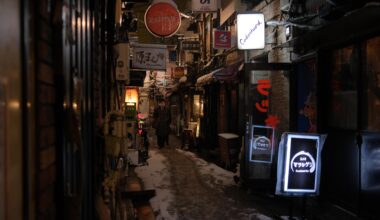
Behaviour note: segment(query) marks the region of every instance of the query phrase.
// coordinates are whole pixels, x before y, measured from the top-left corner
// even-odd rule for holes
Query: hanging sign
[[[192,11],[195,12],[206,12],[217,11],[218,9],[218,4],[217,0],[192,0]]]
[[[127,43],[118,43],[120,44],[116,44],[117,61],[116,62],[116,80],[118,80],[125,81],[128,85],[129,83],[129,66],[130,62],[129,57],[129,44]]]
[[[166,45],[143,44],[142,44],[134,44],[133,47],[133,52],[132,67],[136,69],[155,70],[166,70],[166,57],[167,52]]]
[[[251,130],[252,132],[251,136],[250,157],[250,162],[263,163],[272,163],[273,152],[274,134],[274,129],[271,127],[267,126],[253,125]]]
[[[177,32],[181,24],[181,17],[179,12],[176,7],[172,4],[165,2],[160,2],[150,5],[146,11],[144,18],[145,24],[148,30],[152,34],[157,37],[169,37]]]
[[[321,152],[324,141],[326,137],[325,135],[296,133],[284,133],[281,140],[279,152],[276,194],[281,194],[297,196],[297,195],[301,196],[307,194],[312,194],[317,195],[319,192],[319,187],[321,167]]]
[[[214,33],[214,48],[217,49],[227,49],[231,48],[231,33],[232,32],[228,31],[215,30]]]
[[[237,14],[237,37],[238,49],[242,50],[257,49],[263,49],[265,46],[265,28],[264,15],[260,13],[252,13],[248,14]]]

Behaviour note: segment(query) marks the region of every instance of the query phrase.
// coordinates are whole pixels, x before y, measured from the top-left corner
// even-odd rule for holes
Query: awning
[[[214,81],[226,82],[230,82],[236,80],[239,72],[243,69],[244,65],[244,61],[239,61],[237,62],[232,64],[227,66],[228,67],[218,69],[211,72],[198,78],[196,84],[197,87],[200,87],[206,84],[208,84]]]

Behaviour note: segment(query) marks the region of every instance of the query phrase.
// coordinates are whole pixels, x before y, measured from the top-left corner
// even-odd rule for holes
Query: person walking
[[[170,130],[171,117],[170,113],[169,108],[166,107],[166,104],[164,99],[159,99],[159,106],[154,110],[153,117],[153,126],[156,130],[157,142],[157,144],[160,149],[164,147],[166,142],[168,145],[168,138]]]

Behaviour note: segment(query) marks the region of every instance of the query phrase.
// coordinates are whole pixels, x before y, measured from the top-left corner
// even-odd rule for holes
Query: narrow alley
[[[0,0],[0,220],[292,220],[380,220],[380,24],[380,0],[32,0]]]
[[[171,146],[161,150],[156,149],[150,150],[150,158],[147,167],[140,167],[136,168],[137,175],[143,180],[146,188],[152,188],[156,189],[157,196],[151,200],[153,208],[159,220],[179,219],[184,220],[207,219],[250,219],[267,220],[272,219],[258,212],[254,207],[254,203],[244,202],[244,198],[234,198],[225,191],[235,187],[237,191],[238,185],[234,182],[234,178],[235,173],[228,171],[214,164],[209,163],[195,155],[194,153],[180,149],[180,142],[176,141],[178,137],[170,136]]]

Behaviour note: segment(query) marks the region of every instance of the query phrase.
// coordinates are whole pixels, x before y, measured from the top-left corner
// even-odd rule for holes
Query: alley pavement
[[[307,219],[358,219],[354,217],[339,211],[339,209],[331,205],[322,205],[310,199],[306,201],[306,208],[302,211],[301,206],[300,199],[291,199],[258,192],[253,193],[249,188],[243,188],[236,184],[233,180],[234,173],[227,171],[222,171],[230,174],[226,177],[231,179],[228,184],[222,184],[224,182],[211,174],[223,169],[201,159],[195,154],[181,149],[181,142],[176,136],[170,136],[170,145],[160,150],[151,141],[150,157],[162,157],[163,168],[159,170],[151,171],[149,167],[145,169],[148,178],[156,175],[164,177],[154,185],[157,192],[162,189],[171,194],[163,199],[154,201],[160,204],[155,206],[168,210],[155,210],[156,214],[156,219],[163,220],[173,219],[184,220],[222,220],[245,219],[252,220],[257,219],[261,220],[280,219],[286,219],[290,211],[296,216],[300,216],[304,215]],[[206,172],[201,170],[203,166],[211,166]],[[166,216],[162,213],[171,213]],[[169,203],[165,205],[159,203]]]

